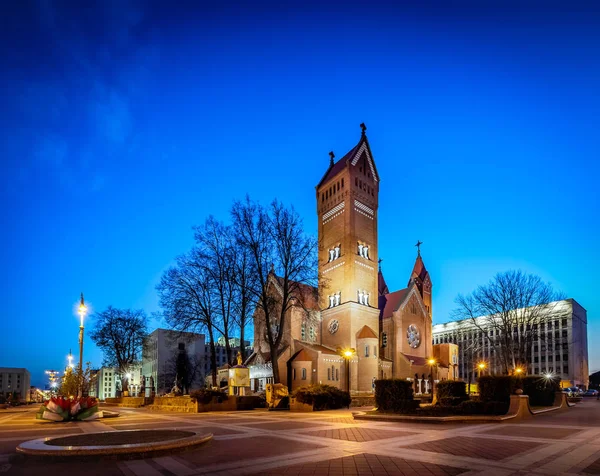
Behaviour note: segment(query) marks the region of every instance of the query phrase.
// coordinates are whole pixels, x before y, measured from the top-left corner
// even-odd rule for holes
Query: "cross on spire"
[[[379,267],[379,271],[381,271],[381,264],[383,260],[382,258],[379,258],[378,263]]]
[[[335,156],[333,151],[331,151],[329,152],[330,160],[330,166],[333,166],[334,164],[334,158]]]
[[[366,130],[367,128],[364,122],[360,124],[361,130],[362,128],[362,135],[364,136],[366,134]]]
[[[420,256],[420,246],[424,243],[421,241],[419,239],[415,245],[418,249],[418,256]]]

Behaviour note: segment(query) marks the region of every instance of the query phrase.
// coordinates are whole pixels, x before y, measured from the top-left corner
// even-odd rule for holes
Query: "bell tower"
[[[334,154],[330,152],[330,165],[316,188],[317,211],[318,219],[320,294],[323,324],[322,339],[323,344],[332,348],[355,349],[350,368],[350,388],[355,392],[372,392],[372,379],[377,376],[379,321],[378,298],[378,247],[377,234],[379,177],[366,135],[366,126],[361,124],[362,133],[358,144],[336,162]]]

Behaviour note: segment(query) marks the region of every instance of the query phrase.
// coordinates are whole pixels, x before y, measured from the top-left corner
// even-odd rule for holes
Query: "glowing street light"
[[[355,349],[349,348],[345,349],[342,349],[340,352],[341,356],[345,359],[346,363],[347,390],[349,394],[350,392],[350,361],[353,356],[355,353]]]
[[[478,377],[480,377],[482,372],[486,369],[487,365],[486,363],[482,361],[477,365],[478,369]]]
[[[80,306],[79,304],[78,313],[80,316],[79,344],[80,348],[79,365],[79,378],[78,393],[78,397],[82,397],[83,387],[83,352],[84,330],[84,318],[87,311],[87,307],[85,305],[83,293],[81,293]]]
[[[523,372],[523,368],[521,367],[516,367],[514,371],[516,375],[521,375]]]
[[[437,369],[437,362],[435,358],[429,358],[427,361],[430,367],[431,385],[431,395],[435,394],[434,393],[434,381],[436,380],[436,376],[434,374],[434,369]]]
[[[554,376],[551,372],[547,372],[549,373],[543,374],[543,377],[548,380],[552,380],[554,377]]]

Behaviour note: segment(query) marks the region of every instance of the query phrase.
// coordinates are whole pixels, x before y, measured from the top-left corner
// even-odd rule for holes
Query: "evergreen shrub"
[[[501,402],[510,403],[510,395],[514,394],[517,389],[522,387],[521,378],[514,376],[500,375],[502,376],[481,376],[478,380],[479,400],[483,402]]]
[[[439,404],[443,406],[455,406],[468,399],[468,396],[466,392],[466,382],[454,381],[447,380],[438,382],[436,392]]]
[[[225,392],[208,388],[202,388],[197,390],[190,392],[190,397],[194,399],[201,404],[208,404],[213,402],[213,397],[219,403],[228,399],[228,395]]]
[[[531,406],[549,406],[553,405],[555,397],[555,393],[561,391],[559,379],[549,379],[543,376],[536,375],[532,375],[521,378],[522,382],[523,395],[524,394],[529,396],[529,402]]]
[[[292,395],[299,402],[312,405],[314,410],[338,409],[339,408],[349,407],[351,402],[351,398],[349,393],[332,386],[326,385],[310,385],[312,386],[302,387],[296,390]]]
[[[410,381],[398,379],[381,379],[375,381],[375,401],[378,410],[384,412],[407,413],[414,411],[418,406],[418,401],[413,400],[413,387]]]

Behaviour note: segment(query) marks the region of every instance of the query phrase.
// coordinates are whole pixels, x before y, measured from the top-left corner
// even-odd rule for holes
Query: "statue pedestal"
[[[245,389],[250,387],[250,383],[249,368],[242,365],[237,365],[230,368],[229,371],[228,385],[229,387],[229,395],[237,395],[242,396],[246,393]]]

